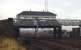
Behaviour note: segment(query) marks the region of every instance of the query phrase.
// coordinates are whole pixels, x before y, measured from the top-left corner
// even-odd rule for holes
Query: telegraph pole
[[[48,0],[45,0],[45,11],[48,11]]]

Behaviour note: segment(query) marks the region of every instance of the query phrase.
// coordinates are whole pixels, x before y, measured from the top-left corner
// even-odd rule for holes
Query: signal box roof
[[[19,15],[31,15],[42,16],[55,16],[57,15],[53,13],[48,11],[49,12],[39,11],[24,11],[18,14]]]

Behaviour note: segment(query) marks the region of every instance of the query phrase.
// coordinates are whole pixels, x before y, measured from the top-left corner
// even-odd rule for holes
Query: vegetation
[[[9,38],[5,37],[2,39],[0,39],[0,50],[26,50],[26,46],[21,45],[13,38]]]
[[[16,33],[15,32],[15,27],[11,24],[9,23],[8,19],[4,19],[6,20],[1,20],[0,23],[0,50],[27,50],[27,48],[30,48],[28,46],[23,44],[23,41],[22,43],[18,43],[18,42],[15,38]],[[12,34],[15,33],[15,35]]]

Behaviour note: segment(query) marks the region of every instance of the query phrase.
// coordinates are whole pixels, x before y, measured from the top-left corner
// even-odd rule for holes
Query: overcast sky
[[[3,19],[9,17],[13,17],[22,11],[26,11],[24,10],[29,11],[31,8],[31,10],[36,11],[43,11],[44,7],[44,2],[45,4],[44,0],[0,0],[0,18]],[[81,0],[48,0],[48,10],[52,12],[57,14],[57,18],[63,18],[70,19],[68,18],[73,19],[81,19]]]

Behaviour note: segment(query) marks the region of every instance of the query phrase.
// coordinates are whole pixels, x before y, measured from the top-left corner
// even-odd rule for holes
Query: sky
[[[45,0],[0,0],[0,19],[4,19],[10,17],[14,17],[19,13],[23,11],[31,11],[29,10],[34,11],[41,11],[45,10]],[[48,11],[52,12],[56,14],[57,14],[57,18],[64,19],[81,19],[81,0],[48,0]]]

